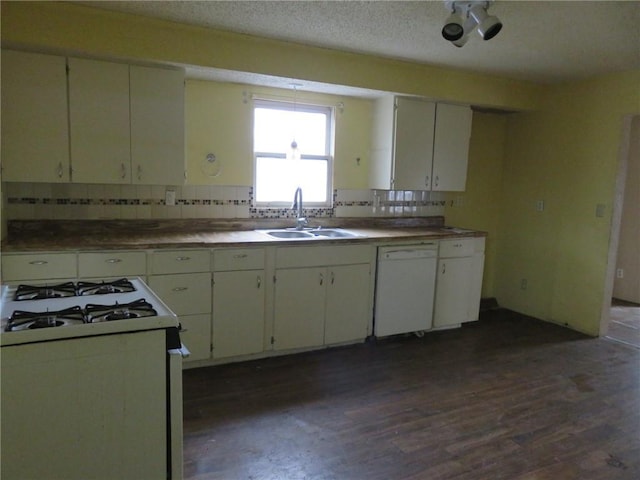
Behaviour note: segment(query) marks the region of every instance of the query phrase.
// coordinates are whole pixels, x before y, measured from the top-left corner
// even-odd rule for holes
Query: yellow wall
[[[496,288],[498,300],[503,306],[543,319],[566,325],[593,335],[598,334],[604,292],[615,183],[624,116],[640,112],[640,70],[549,88],[542,112],[516,114],[508,121],[506,153],[503,174],[503,199],[498,241],[497,283]],[[545,209],[542,213],[535,210],[535,200],[545,200]],[[595,217],[597,204],[604,204],[604,217]],[[520,288],[523,277],[529,282],[526,291]]]
[[[252,95],[284,101],[294,101],[293,91],[253,86],[197,80],[188,80],[186,86],[186,138],[187,184],[253,185],[252,114]],[[336,126],[334,172],[334,188],[367,189],[371,119],[371,101],[353,98],[304,92],[297,92],[296,97],[297,102],[336,106],[341,103],[343,108],[336,108],[335,122]],[[202,167],[204,159],[209,152],[214,153],[222,166],[220,175],[214,178],[206,176]]]
[[[447,224],[467,228],[480,230],[488,232],[485,250],[485,264],[482,297],[495,297],[496,268],[498,239],[500,234],[499,224],[502,195],[502,176],[506,137],[507,120],[513,115],[504,115],[480,113],[474,112],[469,154],[467,182],[465,192],[454,192],[446,194],[445,218]]]
[[[539,85],[469,72],[465,72],[307,46],[218,31],[138,16],[116,13],[75,4],[55,2],[1,2],[1,36],[4,47],[8,45],[67,52],[72,52],[142,61],[169,62],[266,74],[424,96],[429,98],[513,109],[534,109],[542,91]]]
[[[448,222],[488,230],[492,236],[488,246],[485,293],[493,291],[502,306],[597,335],[604,287],[615,175],[624,114],[640,112],[640,71],[607,76],[588,81],[550,87],[477,74],[256,38],[104,11],[69,3],[1,2],[1,36],[3,45],[114,58],[215,67],[418,95],[434,99],[526,111],[506,117],[476,116],[469,173],[468,192],[464,194],[464,206],[447,209]],[[222,98],[205,86],[190,81],[188,104],[192,110],[188,128],[194,128],[188,155],[194,183],[199,182],[196,172],[197,161],[210,147],[205,141],[210,127],[192,124],[208,116],[197,104],[234,102],[234,98]],[[353,157],[359,155],[359,148],[346,147],[337,166],[338,188],[356,187],[366,178],[353,163]],[[229,171],[229,182],[247,184],[247,166],[234,158]],[[247,145],[232,150],[229,144],[220,146],[221,155],[245,157]],[[351,109],[357,118],[366,116],[366,102]],[[595,207],[600,203],[605,205],[605,217],[595,218]],[[219,132],[241,121],[234,115],[228,125],[218,122]],[[545,211],[535,212],[535,200],[545,200]],[[229,139],[242,140],[244,134],[234,131]],[[526,291],[519,287],[523,278],[529,282]],[[498,153],[504,144],[504,157]]]

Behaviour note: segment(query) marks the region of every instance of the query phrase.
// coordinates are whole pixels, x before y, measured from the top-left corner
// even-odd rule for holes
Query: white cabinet
[[[116,278],[138,276],[144,277],[146,274],[146,253],[142,251],[111,251],[107,252],[87,252],[78,254],[78,277],[82,279],[95,278],[105,279],[108,278]]]
[[[213,355],[214,359],[231,357],[258,353],[264,351],[265,305],[265,260],[264,249],[256,248],[254,249],[236,249],[214,250],[213,255],[213,314],[212,318],[213,330]]]
[[[36,253],[24,254],[18,253],[14,254],[8,253],[4,253],[1,258],[2,262],[2,282],[12,282],[30,280],[41,280],[46,281],[60,279],[73,279],[77,277],[77,257],[75,253]]]
[[[285,350],[295,348],[303,348],[324,345],[324,331],[326,283],[326,268],[317,267],[315,268],[296,268],[280,269],[276,271],[275,301],[274,350]]]
[[[366,339],[372,315],[371,278],[372,251],[370,247],[356,246],[318,246],[314,247],[283,247],[276,250],[276,262],[273,341],[275,350],[284,350],[358,341]]]
[[[69,115],[72,175],[73,181],[83,183],[131,183],[130,157],[129,65],[87,59],[69,58]]]
[[[472,122],[472,110],[468,107],[438,103],[436,109],[436,118],[433,148],[433,163],[431,181],[431,190],[438,191],[464,191],[466,186],[467,165]]]
[[[372,155],[372,167],[370,171],[370,187],[378,189],[452,191],[463,191],[465,187],[472,114],[469,107],[429,102],[419,98],[397,97],[383,97],[374,103]]]
[[[479,308],[482,282],[482,272],[484,257],[484,237],[473,238],[441,240],[439,253],[434,314],[434,329],[456,327],[467,321],[477,320]]]
[[[182,71],[137,66],[131,65],[130,70],[131,159],[133,183],[157,185],[180,184],[184,182],[185,175],[184,76]]]
[[[69,182],[69,138],[68,134],[66,61],[64,57],[6,50],[2,50],[1,89],[2,132],[1,137],[2,180],[20,182]]]
[[[185,360],[185,364],[199,360],[208,360],[211,355],[211,288],[210,255],[209,251],[205,249],[197,250],[163,250],[151,252],[149,263],[149,286],[167,305],[173,312],[177,314],[182,328],[180,333],[182,341],[192,354]]]
[[[324,343],[328,345],[357,341],[361,341],[366,338],[371,317],[370,292],[371,264],[367,263],[353,265],[332,266],[328,268],[328,277],[325,322]]]
[[[69,103],[72,176],[73,182],[90,183],[179,184],[184,182],[184,77],[181,71],[137,66],[87,59],[69,58]]]

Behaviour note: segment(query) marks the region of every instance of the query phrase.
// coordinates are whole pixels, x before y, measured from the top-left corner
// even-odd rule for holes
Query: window
[[[254,100],[255,203],[260,206],[291,204],[297,187],[301,187],[303,191],[304,204],[315,206],[331,206],[331,195],[333,128],[333,108],[324,106],[304,105],[264,100]],[[294,138],[298,146],[300,154],[298,160],[286,155]]]

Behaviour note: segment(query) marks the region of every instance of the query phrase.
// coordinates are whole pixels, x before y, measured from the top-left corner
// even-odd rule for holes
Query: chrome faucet
[[[297,210],[296,230],[303,230],[308,224],[307,218],[303,216],[303,200],[302,191],[301,187],[298,187],[295,192],[294,197],[293,204],[291,208]]]

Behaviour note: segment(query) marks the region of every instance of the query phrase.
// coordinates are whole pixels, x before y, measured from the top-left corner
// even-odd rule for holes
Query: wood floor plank
[[[583,480],[640,479],[640,350],[608,339],[594,339],[560,327],[503,310],[484,312],[480,321],[456,330],[429,333],[422,338],[408,336],[342,348],[184,371],[184,440],[185,478],[189,480],[422,480],[452,479]]]

